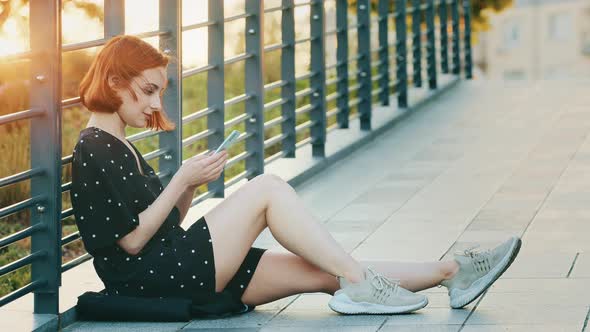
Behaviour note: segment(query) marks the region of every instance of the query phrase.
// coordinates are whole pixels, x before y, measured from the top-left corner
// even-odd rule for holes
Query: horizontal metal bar
[[[288,120],[288,118],[281,115],[275,118],[264,123],[264,130],[266,130],[284,122],[287,120]]]
[[[69,208],[67,209],[62,211],[60,215],[60,219],[63,219],[68,217],[74,214],[74,212],[73,208]],[[62,192],[65,192],[67,190],[62,190]],[[70,183],[70,188],[71,186],[71,181]]]
[[[373,89],[375,90],[371,91],[371,96],[375,96],[379,94],[383,91],[383,88],[376,88],[378,89]]]
[[[214,112],[217,109],[208,107],[206,108],[192,113],[188,115],[183,117],[182,120],[183,125],[185,125],[196,120]]]
[[[205,22],[201,22],[185,26],[182,27],[182,32],[201,28],[215,25],[218,23],[215,21],[203,21]]]
[[[284,133],[280,135],[277,135],[269,139],[264,141],[264,149],[268,149],[267,148],[283,141],[286,137],[290,136],[289,134],[285,133]]]
[[[291,8],[291,6],[275,6],[277,7],[273,7],[265,9],[264,8],[264,13],[270,13],[275,11],[279,11],[286,10]]]
[[[39,168],[30,169],[10,176],[4,178],[0,178],[0,188],[9,185],[32,178],[32,177],[37,176],[44,174],[44,170],[45,169],[37,167]]]
[[[43,287],[47,284],[47,280],[41,279],[43,280],[36,280],[30,283],[25,286],[18,289],[0,298],[0,307],[4,306],[4,305],[13,301],[39,288]]]
[[[81,104],[81,98],[79,97],[75,97],[63,100],[62,99],[61,107],[62,105],[62,109],[64,109],[79,105]]]
[[[383,74],[376,74],[378,75],[374,75],[371,77],[371,81],[374,82],[380,80],[382,77],[383,79]]]
[[[316,123],[316,121],[309,120],[305,122],[297,126],[296,125],[295,132],[298,133],[302,131],[315,125]]]
[[[65,246],[74,241],[81,238],[79,231],[72,233],[61,239],[61,246]]]
[[[151,31],[134,34],[133,35],[139,38],[147,38],[159,36],[162,36],[170,34],[170,31],[153,30],[155,31]]]
[[[192,207],[211,197],[213,197],[215,193],[211,191],[207,191],[199,195],[192,200],[190,204],[190,207]]]
[[[61,266],[61,272],[63,273],[87,261],[91,259],[92,257],[90,254],[86,253],[66,263]]]
[[[224,183],[225,188],[227,188],[244,179],[252,175],[255,172],[252,170],[245,170],[245,171],[232,178],[232,179]]]
[[[269,157],[264,160],[264,164],[267,165],[278,159],[279,159],[287,155],[287,152],[282,150],[278,152]]]
[[[317,75],[319,73],[315,72],[309,72],[307,73],[297,77],[295,77],[295,81],[298,81],[308,79],[313,77]]]
[[[277,50],[282,49],[288,46],[288,44],[282,43],[276,43],[264,47],[264,52],[271,52]]]
[[[339,113],[340,113],[340,109],[337,107],[334,108],[326,112],[326,117],[328,118]]]
[[[310,38],[305,38],[296,40],[292,43],[296,44],[294,45],[298,44],[308,42],[314,41],[317,37],[308,37]]]
[[[24,119],[34,118],[35,117],[39,117],[45,114],[46,111],[41,109],[38,109],[34,110],[26,110],[18,112],[0,116],[0,125]]]
[[[277,81],[264,85],[264,91],[266,92],[274,89],[277,88],[285,86],[288,84],[288,81],[282,80],[278,80],[280,81]]]
[[[214,65],[209,65],[211,64],[207,65],[196,68],[189,69],[182,72],[182,77],[185,78],[201,73],[209,71],[214,69],[218,66]]]
[[[295,110],[296,115],[301,115],[309,112],[316,108],[315,107],[315,106],[311,104],[307,104],[309,105],[306,105],[296,109]]]
[[[245,94],[243,94],[224,101],[224,105],[225,107],[229,107],[233,105],[250,99],[253,98],[253,95]]]
[[[245,60],[253,56],[252,54],[244,53],[238,55],[225,60],[224,63],[224,65],[228,65],[241,61]]]
[[[298,149],[306,145],[311,143],[312,140],[311,137],[307,137],[309,138],[304,139],[297,143],[296,144],[296,149]]]
[[[239,123],[245,122],[246,121],[254,116],[254,115],[250,113],[243,113],[223,123],[225,128],[231,127]]]
[[[254,16],[254,14],[250,13],[244,13],[237,15],[228,17],[224,19],[224,21],[225,23],[240,19],[243,19]]]
[[[34,261],[47,255],[47,251],[43,250],[42,251],[38,251],[29,255],[28,255],[10,263],[0,267],[0,276],[3,276],[24,266],[30,264]]]
[[[243,160],[247,158],[252,155],[253,155],[253,152],[250,152],[244,151],[228,160],[226,163],[226,169]]]
[[[161,132],[150,130],[149,129],[132,135],[126,138],[128,140],[131,142],[135,142],[140,140],[143,139],[158,135]]]
[[[264,112],[268,111],[269,110],[282,105],[288,102],[290,100],[286,99],[283,99],[281,98],[268,103],[264,105]]]
[[[23,51],[25,52],[11,53],[13,54],[0,55],[0,60],[4,63],[8,63],[20,60],[28,60],[34,57],[36,55],[31,51]]]
[[[327,95],[325,99],[327,103],[337,99],[337,98],[341,96],[338,92],[333,92],[335,93],[332,93],[328,95]]]
[[[328,86],[345,80],[347,78],[343,77],[341,77],[339,78],[338,77],[328,80],[326,80],[325,85]]]
[[[197,141],[208,137],[212,135],[218,131],[216,130],[211,129],[207,129],[205,130],[200,132],[194,135],[188,137],[182,140],[182,147],[184,147],[193,143]]]
[[[305,88],[305,89],[298,91],[295,94],[295,98],[301,98],[309,95],[313,93],[315,90],[311,88]]]
[[[1,219],[12,214],[24,209],[29,208],[38,203],[44,201],[44,196],[35,196],[35,197],[27,199],[24,200],[9,206],[0,209],[0,219]]]
[[[169,150],[167,149],[161,148],[154,151],[148,153],[144,155],[143,156],[146,161],[149,160],[153,159],[165,154],[169,153]]]
[[[360,83],[356,83],[358,84],[350,85],[349,84],[348,91],[349,93],[357,90],[361,87],[362,84]]]
[[[85,49],[104,45],[108,40],[107,38],[103,38],[99,39],[75,43],[66,44],[62,46],[62,50],[63,52],[67,52]]]
[[[363,101],[363,98],[356,98],[351,100],[350,100],[349,104],[349,108],[352,107],[353,107],[359,104]]]
[[[9,235],[1,239],[0,240],[0,249],[6,246],[30,236],[34,233],[38,231],[46,229],[46,226],[40,223],[37,223],[22,230]]]

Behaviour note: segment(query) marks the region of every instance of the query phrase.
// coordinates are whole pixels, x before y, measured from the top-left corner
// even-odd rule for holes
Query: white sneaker
[[[346,314],[394,314],[411,312],[425,307],[428,303],[427,297],[421,294],[416,294],[401,287],[398,280],[389,279],[379,274],[368,266],[365,271],[365,280],[358,283],[348,283],[343,277],[337,277],[340,283],[341,289],[337,291],[331,299],[328,304],[331,309],[339,313]]]
[[[520,249],[522,241],[519,237],[513,236],[508,240],[496,247],[492,249],[481,252],[475,252],[474,250],[477,246],[466,250],[462,253],[456,254],[455,259],[458,263],[460,268],[456,275],[451,279],[445,280],[440,285],[447,287],[450,298],[450,306],[453,308],[461,308],[472,302],[495,282],[507,269],[515,259]]]

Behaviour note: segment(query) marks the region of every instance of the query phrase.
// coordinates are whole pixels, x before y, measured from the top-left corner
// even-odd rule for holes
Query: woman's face
[[[131,81],[131,88],[137,96],[137,100],[135,100],[130,92],[126,89],[118,89],[116,90],[122,101],[122,103],[117,113],[122,120],[129,126],[137,128],[145,128],[153,112],[162,110],[162,104],[161,97],[162,91],[166,82],[166,69],[162,66],[145,70]]]

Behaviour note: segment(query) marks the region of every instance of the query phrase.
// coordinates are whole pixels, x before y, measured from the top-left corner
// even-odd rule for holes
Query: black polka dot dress
[[[163,189],[160,179],[131,142],[127,141],[134,149],[140,162],[141,170],[137,166],[135,157],[123,142],[109,133],[96,127],[88,127],[81,131],[73,153],[71,198],[76,222],[86,249],[94,258],[93,263],[97,273],[105,285],[107,293],[143,297],[174,297],[191,298],[194,303],[205,305],[230,298],[247,308],[240,299],[248,284],[265,249],[252,247],[235,275],[225,288],[223,298],[215,290],[215,271],[212,241],[206,221],[203,216],[187,230],[180,227],[180,212],[175,206],[154,236],[137,255],[131,255],[118,246],[117,241],[136,228],[140,222],[138,215],[154,202]]]

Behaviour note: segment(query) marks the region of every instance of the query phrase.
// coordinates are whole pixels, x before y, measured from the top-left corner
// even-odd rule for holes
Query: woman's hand
[[[203,184],[216,180],[221,175],[228,158],[227,151],[223,150],[215,155],[212,151],[207,154],[194,156],[186,160],[182,165],[176,175],[179,176],[184,184],[188,187],[193,187],[195,188]]]

